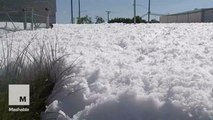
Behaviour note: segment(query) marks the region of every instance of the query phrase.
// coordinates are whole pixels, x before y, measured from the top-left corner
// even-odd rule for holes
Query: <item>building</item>
[[[50,21],[50,23],[56,23],[56,0],[0,0],[0,21],[10,21],[10,18],[11,18],[13,22],[24,22],[24,15],[27,16],[27,22],[31,22],[32,13],[33,13],[34,21],[38,23],[46,23],[48,17]],[[8,13],[10,17],[9,20],[8,18]]]
[[[172,14],[164,15],[160,17],[160,22],[163,23],[189,23],[204,22],[213,22],[213,8],[206,8],[204,9],[197,9],[190,11],[180,13]]]

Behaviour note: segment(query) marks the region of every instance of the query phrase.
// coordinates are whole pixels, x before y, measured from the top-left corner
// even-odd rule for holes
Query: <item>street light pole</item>
[[[73,0],[71,0],[71,23],[74,24],[73,11]]]
[[[136,24],[136,0],[134,0],[134,24]]]

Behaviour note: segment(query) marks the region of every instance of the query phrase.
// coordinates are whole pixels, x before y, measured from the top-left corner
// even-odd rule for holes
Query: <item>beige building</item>
[[[4,14],[7,13],[8,13],[13,21],[18,22],[23,22],[24,20],[24,10],[25,10],[27,18],[27,21],[31,21],[32,11],[33,11],[35,21],[41,23],[46,23],[47,17],[49,14],[50,22],[51,23],[56,23],[56,0],[0,0],[0,21],[4,21],[8,19],[7,15]]]
[[[189,23],[204,22],[213,22],[213,8],[208,8],[204,9],[196,9],[192,11],[182,12],[183,13],[172,14],[164,15],[160,17],[160,22],[163,23]]]

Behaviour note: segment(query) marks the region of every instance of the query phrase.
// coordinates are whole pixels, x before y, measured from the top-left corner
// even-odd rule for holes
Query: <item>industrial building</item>
[[[46,23],[47,21],[47,16],[48,18],[50,23],[56,23],[56,0],[0,0],[0,21],[5,21],[22,22],[26,21],[30,23],[33,16],[34,22],[39,23]]]
[[[160,22],[163,23],[189,23],[206,22],[213,22],[213,8],[206,8],[204,9],[197,9],[190,11],[180,13],[172,14],[164,15],[160,17]]]

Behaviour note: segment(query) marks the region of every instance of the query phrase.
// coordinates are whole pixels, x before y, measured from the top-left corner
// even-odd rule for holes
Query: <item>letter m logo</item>
[[[20,102],[26,102],[26,96],[20,96],[19,101]]]

